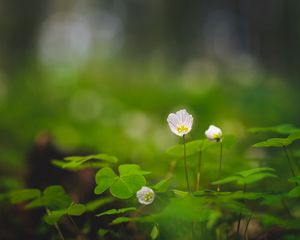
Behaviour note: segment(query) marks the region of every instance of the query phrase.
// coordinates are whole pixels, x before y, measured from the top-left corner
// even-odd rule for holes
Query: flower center
[[[153,198],[153,193],[149,192],[145,194],[144,197],[144,201],[147,202],[151,201]]]
[[[187,132],[188,131],[188,127],[184,126],[186,125],[180,125],[182,126],[178,126],[177,129],[178,133]]]
[[[221,139],[221,134],[219,133],[217,133],[213,135],[213,139],[216,139],[214,140],[220,141]]]

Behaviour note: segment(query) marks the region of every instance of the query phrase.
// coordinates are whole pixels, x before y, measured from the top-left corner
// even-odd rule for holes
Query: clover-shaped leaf
[[[146,180],[143,175],[151,173],[146,171],[141,170],[139,165],[133,164],[125,164],[119,166],[118,170],[120,175],[116,175],[114,171],[111,168],[107,167],[99,170],[96,175],[96,181],[97,185],[95,189],[95,194],[100,194],[109,188],[112,195],[118,198],[123,199],[127,199],[133,196],[140,188],[146,184]]]

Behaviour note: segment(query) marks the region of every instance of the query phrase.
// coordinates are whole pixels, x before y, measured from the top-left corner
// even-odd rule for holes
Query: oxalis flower
[[[187,134],[191,131],[193,122],[193,116],[190,114],[184,109],[183,109],[181,110],[180,110],[175,113],[170,113],[168,116],[167,121],[172,132],[178,136],[182,136]]]
[[[136,195],[138,199],[139,203],[146,205],[148,205],[152,203],[154,201],[155,195],[154,191],[151,188],[144,186],[138,191],[137,191]]]
[[[205,132],[206,137],[211,141],[215,142],[219,142],[222,141],[222,133],[221,129],[213,125],[210,125],[208,129]]]

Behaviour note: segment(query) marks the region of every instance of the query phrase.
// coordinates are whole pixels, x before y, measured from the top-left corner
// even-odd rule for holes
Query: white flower
[[[193,116],[190,114],[184,109],[180,110],[175,113],[170,113],[168,116],[167,121],[172,132],[175,134],[179,136],[182,136],[189,133],[191,131],[193,122]]]
[[[208,130],[205,131],[205,134],[207,138],[211,141],[216,142],[222,141],[222,133],[221,129],[213,125],[210,125],[208,129]]]
[[[145,187],[143,187],[138,191],[137,191],[136,195],[138,199],[139,203],[146,205],[147,205],[151,204],[154,200],[155,196],[155,194],[153,190],[151,188],[147,187],[143,186]]]

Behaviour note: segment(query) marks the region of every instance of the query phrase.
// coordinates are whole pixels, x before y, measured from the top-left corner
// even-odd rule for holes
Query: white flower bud
[[[193,118],[191,114],[190,114],[184,109],[179,111],[178,111],[175,113],[170,113],[168,116],[167,121],[169,125],[171,131],[178,136],[182,136],[189,133],[191,131],[193,122]]]
[[[154,201],[155,195],[154,191],[150,188],[145,186],[143,187],[138,191],[137,191],[136,195],[138,199],[139,203],[146,205],[148,205],[152,203]]]
[[[206,137],[211,141],[216,142],[222,141],[222,133],[221,129],[213,125],[210,125],[208,129],[205,132]]]

